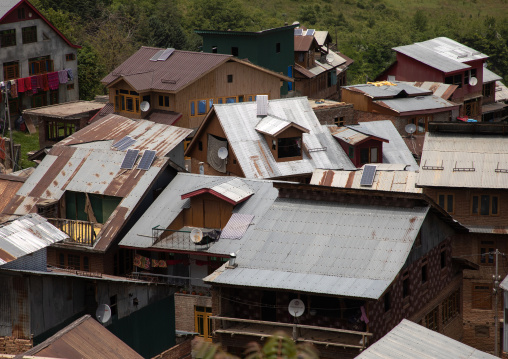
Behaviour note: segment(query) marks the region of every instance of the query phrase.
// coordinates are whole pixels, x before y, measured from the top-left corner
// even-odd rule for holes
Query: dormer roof
[[[201,185],[181,196],[182,200],[206,193],[211,194],[232,204],[236,205],[246,200],[255,193],[241,178],[235,178],[225,177],[224,180],[212,186],[208,185]]]
[[[262,133],[275,137],[276,137],[280,134],[292,126],[303,133],[309,133],[310,131],[306,128],[299,125],[295,123],[269,115],[260,120],[258,124],[256,125],[255,130]]]

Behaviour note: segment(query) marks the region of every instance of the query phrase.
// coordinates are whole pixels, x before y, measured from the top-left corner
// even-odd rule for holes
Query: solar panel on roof
[[[308,29],[306,35],[309,36],[313,36],[315,33],[315,29]]]
[[[303,34],[303,30],[301,29],[295,29],[294,31],[294,35],[297,36],[301,36]]]
[[[148,170],[150,167],[155,157],[156,153],[156,151],[150,150],[145,150],[143,155],[137,167],[137,169],[144,170]]]
[[[377,166],[371,165],[365,165],[364,168],[360,183],[361,186],[372,186],[376,171]]]
[[[150,57],[150,61],[158,61],[159,57],[161,56],[164,51],[165,50],[159,50],[151,59]]]
[[[120,140],[112,145],[112,147],[117,148],[123,144],[128,140],[132,138],[130,136],[126,136]]]
[[[163,61],[167,60],[175,50],[174,48],[168,48],[159,56],[158,61]]]
[[[126,149],[132,145],[136,142],[136,140],[132,138],[129,139],[124,142],[124,143],[117,147],[117,150],[122,151]]]
[[[129,149],[126,154],[120,167],[122,168],[120,169],[132,169],[136,161],[138,156],[139,150],[135,150]]]

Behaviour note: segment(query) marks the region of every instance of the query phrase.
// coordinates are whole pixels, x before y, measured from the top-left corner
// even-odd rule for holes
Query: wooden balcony
[[[89,246],[93,246],[97,235],[101,229],[101,225],[94,223],[86,221],[67,219],[53,218],[49,218],[48,221],[53,225],[62,231],[69,235],[69,239],[68,239],[63,242],[74,244]]]
[[[306,342],[318,345],[334,346],[364,350],[368,344],[368,338],[372,336],[372,333],[325,327],[286,323],[254,320],[217,316],[210,317],[214,322],[214,333],[220,334],[241,335],[262,338],[267,338],[279,331],[285,331],[288,335],[292,334],[294,342]]]

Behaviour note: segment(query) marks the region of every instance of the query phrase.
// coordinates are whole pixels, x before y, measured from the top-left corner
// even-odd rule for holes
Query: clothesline
[[[163,260],[151,259],[137,254],[134,258],[133,264],[137,267],[145,269],[155,268],[159,267],[160,268],[167,268],[167,266],[181,264],[188,265],[192,262],[199,266],[209,265],[217,262],[213,261],[206,261],[193,259],[177,260]]]
[[[69,80],[73,82],[73,77],[72,68],[62,70],[28,77],[4,81],[0,82],[0,89],[3,91],[6,87],[10,92],[10,96],[13,98],[17,98],[19,93],[24,93],[29,96],[35,95],[39,89],[43,91],[53,90],[57,90],[60,84],[66,84]]]

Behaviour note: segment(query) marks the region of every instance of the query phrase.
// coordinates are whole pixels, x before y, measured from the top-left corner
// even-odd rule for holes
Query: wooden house
[[[205,278],[205,283],[212,284],[212,310],[213,340],[219,342],[233,354],[240,354],[248,342],[259,342],[277,330],[285,331],[297,342],[312,343],[318,349],[320,358],[352,358],[384,336],[404,318],[421,323],[426,327],[459,340],[462,336],[462,319],[460,306],[463,260],[451,257],[451,240],[453,235],[467,231],[424,195],[413,193],[391,193],[274,182],[273,186],[278,189],[278,197],[262,215],[256,217],[248,231],[236,242],[219,240],[213,247],[215,252],[230,253],[233,242],[236,257]],[[288,306],[293,298],[306,307],[297,318],[291,316]]]
[[[508,105],[502,100],[496,98],[497,92],[499,92],[496,88],[496,83],[503,79],[499,76],[488,69],[489,68],[483,67],[483,81],[482,94],[483,98],[482,107],[482,122],[498,122],[504,119],[508,116]]]
[[[456,85],[457,89],[450,100],[461,105],[459,116],[474,119],[481,121],[482,117],[482,101],[483,77],[484,73],[483,66],[489,56],[446,37],[438,37],[431,40],[393,48],[396,53],[396,61],[380,75],[375,80],[421,81],[430,81]]]
[[[505,134],[508,129],[505,124],[481,123],[438,123],[429,125],[429,132],[426,134],[417,186],[422,188],[424,193],[434,200],[456,220],[469,229],[470,233],[457,236],[453,241],[453,255],[467,258],[480,267],[479,271],[464,270],[463,284],[464,343],[484,351],[493,352],[494,337],[501,334],[495,332],[495,292],[493,277],[497,269],[502,279],[508,274],[508,263],[505,255],[500,255],[496,264],[495,250],[505,253],[508,249],[508,209],[506,205],[508,198],[508,190],[506,184],[508,180],[508,139]],[[502,318],[502,300],[498,294],[499,304],[497,315]]]
[[[181,117],[174,117],[180,127],[196,129],[214,104],[236,103],[254,101],[257,95],[266,95],[273,99],[280,98],[281,81],[293,81],[291,78],[229,55],[210,53],[203,53],[147,47],[143,47],[104,78],[101,82],[109,89],[109,103],[114,104],[114,111],[124,116],[137,119],[146,118],[154,111],[160,111],[172,117],[177,112]],[[140,106],[143,102],[148,103],[148,107]]]
[[[341,169],[354,169],[353,165],[338,143],[326,128],[322,127],[305,97],[299,97],[267,101],[266,96],[258,96],[256,102],[235,104],[215,105],[207,115],[186,151],[186,156],[191,157],[191,172],[215,175],[229,175],[248,178],[281,179],[308,182],[314,168]],[[224,158],[219,157],[218,150],[225,148]]]

